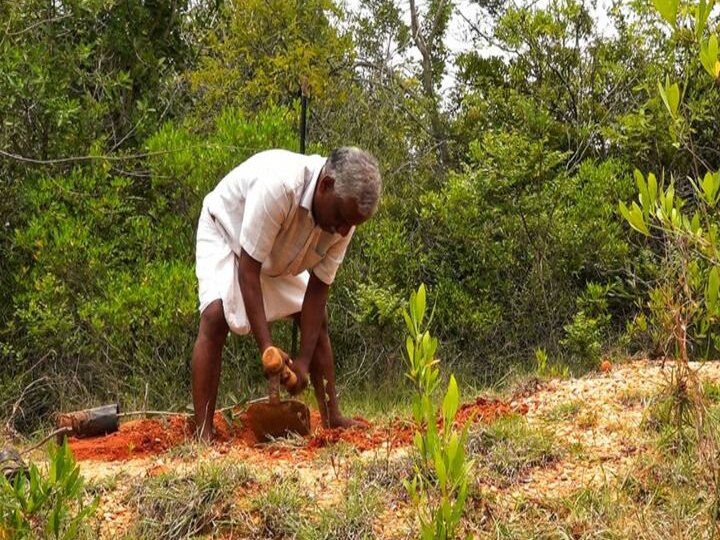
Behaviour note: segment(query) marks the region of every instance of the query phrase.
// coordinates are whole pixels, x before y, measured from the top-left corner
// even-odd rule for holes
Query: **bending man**
[[[335,387],[334,362],[325,308],[329,290],[356,227],[370,218],[376,212],[381,190],[381,180],[376,159],[358,148],[342,147],[333,151],[328,159],[317,155],[307,156],[283,150],[270,150],[255,155],[230,172],[204,200],[197,233],[196,268],[199,285],[201,320],[192,360],[192,391],[197,431],[201,438],[210,439],[219,381],[222,351],[229,330],[241,335],[252,332],[261,353],[273,344],[268,322],[293,316],[299,323],[301,335],[299,355],[289,364],[298,377],[297,387],[289,389],[294,393],[302,392],[310,375],[323,423],[327,427],[348,427],[356,422],[341,415]]]

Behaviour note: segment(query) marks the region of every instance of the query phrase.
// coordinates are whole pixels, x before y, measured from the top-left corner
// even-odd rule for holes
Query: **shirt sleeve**
[[[240,246],[256,261],[263,263],[269,256],[275,240],[291,210],[292,204],[292,199],[286,191],[282,182],[276,179],[266,178],[260,178],[253,185],[246,197],[240,237]]]
[[[349,244],[355,230],[354,226],[347,235],[330,246],[324,258],[316,265],[312,269],[313,273],[323,282],[328,285],[332,284],[335,278],[337,271],[345,256]]]

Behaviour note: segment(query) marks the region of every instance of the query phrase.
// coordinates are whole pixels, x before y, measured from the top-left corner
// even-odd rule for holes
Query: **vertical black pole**
[[[306,137],[307,115],[307,98],[304,91],[301,88],[301,107],[300,130],[300,154],[306,154]],[[293,321],[291,351],[291,358],[294,358],[297,352],[298,324],[296,320]]]
[[[300,91],[301,101],[300,132],[300,154],[306,154],[306,139],[307,117],[307,99],[305,90],[301,81],[301,87]],[[297,352],[298,329],[298,324],[296,319],[293,320],[291,351],[291,358],[294,358]],[[298,8],[299,13],[302,8],[302,0],[300,0]]]
[[[301,107],[300,130],[300,153],[305,155],[306,149],[306,140],[307,118],[307,98],[305,94],[301,90]]]

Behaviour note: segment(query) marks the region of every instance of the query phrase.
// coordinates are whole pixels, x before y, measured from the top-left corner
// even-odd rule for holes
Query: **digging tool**
[[[264,373],[268,380],[268,396],[248,403],[247,416],[250,427],[259,442],[267,442],[275,438],[286,437],[293,434],[304,436],[310,434],[310,416],[308,407],[303,403],[294,399],[281,400],[279,394],[281,384],[288,388],[292,388],[297,382],[296,375],[288,366],[285,360],[285,355],[275,347],[269,347],[263,354],[262,359]]]

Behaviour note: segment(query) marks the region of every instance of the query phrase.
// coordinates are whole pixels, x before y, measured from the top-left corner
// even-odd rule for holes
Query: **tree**
[[[0,212],[3,217],[0,229],[0,321],[6,321],[12,305],[13,288],[10,280],[21,264],[13,247],[12,234],[29,219],[23,192],[45,174],[63,174],[76,166],[89,163],[89,157],[134,148],[163,121],[173,116],[184,97],[174,77],[192,61],[195,44],[188,39],[189,3],[185,0],[158,2],[154,0],[100,1],[91,0],[71,1],[19,0],[0,3],[1,36],[0,42],[0,108],[2,119],[0,126]],[[202,9],[196,7],[193,17]]]
[[[308,0],[295,3],[278,0],[252,0],[240,2],[226,2],[222,8],[220,21],[208,40],[208,46],[200,58],[198,67],[187,74],[194,94],[195,117],[199,120],[209,119],[229,105],[250,112],[257,112],[273,104],[292,106],[302,93],[313,100],[323,100],[328,88],[335,84],[336,78],[348,65],[351,46],[350,39],[333,25],[332,19],[342,19],[342,13],[332,0]]]
[[[412,38],[421,56],[421,77],[423,94],[425,98],[433,136],[438,147],[440,166],[449,166],[449,153],[447,143],[447,129],[440,113],[440,104],[437,95],[437,90],[445,70],[445,64],[448,52],[444,44],[445,33],[454,7],[450,0],[430,0],[424,21],[421,21],[415,0],[409,0],[411,21]]]

